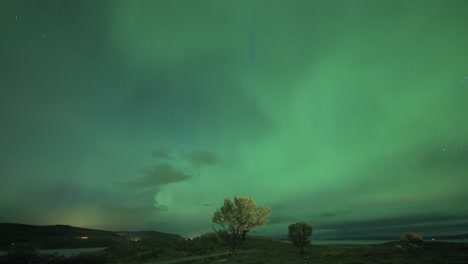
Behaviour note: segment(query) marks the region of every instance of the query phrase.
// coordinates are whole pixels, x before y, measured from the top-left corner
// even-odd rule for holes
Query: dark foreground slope
[[[308,245],[305,255],[298,254],[298,250],[288,243],[259,243],[254,241],[250,241],[244,246],[251,249],[257,249],[256,253],[247,255],[241,256],[241,262],[246,263],[279,263],[288,264],[299,263],[348,264],[373,264],[384,263],[388,264],[392,263],[396,264],[403,263],[468,263],[468,243],[429,242],[425,242],[420,246],[414,246],[403,244],[398,241],[380,244],[364,245],[341,244],[321,245]]]
[[[349,245],[345,244],[325,245],[311,245],[307,247],[304,255],[300,255],[297,249],[290,244],[283,241],[265,238],[250,237],[239,250],[234,263],[257,264],[301,264],[312,263],[343,264],[347,263],[351,264],[430,263],[468,263],[468,243],[426,242],[416,246],[394,242],[381,244],[365,245]],[[44,256],[26,252],[13,253],[6,256],[0,257],[0,264],[7,263],[41,263],[45,264],[76,263],[103,263],[166,264],[189,263],[217,263],[226,262],[227,258],[226,251],[221,242],[213,237],[206,236],[192,240],[156,239],[145,239],[137,241],[128,240],[117,243],[116,245],[99,252],[87,253],[68,258],[61,258],[57,256]]]
[[[53,249],[101,247],[107,247],[115,245],[120,242],[135,238],[151,238],[174,239],[182,239],[180,235],[161,233],[163,232],[151,231],[129,232],[131,231],[118,232],[90,229],[75,227],[64,225],[41,226],[7,223],[0,223],[0,250],[4,250],[16,244],[25,243],[32,245],[39,249]]]

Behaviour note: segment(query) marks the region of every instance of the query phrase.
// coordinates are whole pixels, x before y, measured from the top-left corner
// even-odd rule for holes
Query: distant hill
[[[174,234],[164,233],[156,231],[120,231],[115,233],[119,234],[121,236],[131,240],[150,239],[156,238],[171,239],[184,239],[183,237],[177,234]]]
[[[328,237],[312,236],[312,240],[314,241],[321,240],[394,240],[396,241],[400,239],[401,235],[399,236],[379,236],[357,237]],[[430,241],[433,237],[436,240],[461,240],[468,239],[468,234],[461,234],[459,235],[443,235],[435,236],[427,235],[423,235],[424,240]],[[277,235],[273,237],[281,240],[288,240],[287,235]]]
[[[468,239],[468,234],[460,234],[462,235],[457,235],[455,236],[457,240],[458,239]]]
[[[9,223],[0,223],[0,249],[5,249],[19,243],[28,243],[36,245],[40,249],[69,248],[105,247],[111,246],[121,241],[126,241],[130,238],[137,235],[142,238],[182,238],[181,236],[173,234],[168,234],[155,231],[131,232],[117,232],[101,230],[89,229],[64,225],[41,226]]]
[[[461,235],[447,236],[424,236],[424,239],[428,240],[433,238],[437,240],[461,240],[468,239],[468,234],[459,234]]]

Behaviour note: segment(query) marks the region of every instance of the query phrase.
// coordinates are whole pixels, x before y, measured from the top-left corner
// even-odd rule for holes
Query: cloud
[[[282,207],[278,206],[273,208],[271,216],[269,217],[270,221],[269,224],[284,224],[288,225],[300,221],[308,221],[311,219],[310,223],[314,223],[318,220],[325,218],[332,218],[349,214],[353,212],[352,210],[345,210],[327,211],[321,212],[317,214],[311,213],[302,213],[300,217],[296,214],[287,213],[283,210],[277,210]],[[280,211],[280,214],[275,213]]]
[[[142,170],[142,176],[133,181],[123,183],[125,187],[124,190],[130,190],[134,191],[128,195],[136,196],[133,200],[137,200],[145,204],[149,205],[153,212],[158,212],[167,211],[171,205],[171,198],[161,197],[161,191],[165,190],[168,184],[178,183],[190,180],[197,175],[195,167],[210,164],[215,164],[218,160],[214,155],[206,151],[179,151],[176,155],[172,154],[168,151],[161,149],[157,149],[150,154],[158,159],[157,163]],[[192,172],[188,172],[180,168],[181,164],[187,165],[187,161],[189,170],[193,170]],[[121,207],[124,211],[128,208],[136,208],[134,207],[127,207],[117,206],[116,209]],[[210,206],[210,204],[203,204],[203,206]]]
[[[88,186],[73,182],[60,183],[31,191],[34,198],[30,203],[39,208],[46,208],[51,212],[60,212],[65,209],[71,209],[82,212],[98,211],[100,219],[105,219],[109,222],[113,222],[113,219],[120,219],[115,223],[114,227],[129,225],[133,223],[141,222],[141,219],[151,219],[160,213],[168,210],[168,206],[160,201],[157,195],[166,184],[190,180],[193,176],[167,163],[159,163],[143,170],[141,177],[131,182],[127,182],[119,185],[107,185],[98,189],[96,186]],[[32,212],[30,214],[36,214],[34,218],[38,217],[36,213]]]
[[[153,157],[159,160],[183,161],[189,162],[191,166],[198,167],[206,165],[209,166],[216,165],[220,160],[212,153],[208,151],[202,150],[192,150],[188,151],[183,149],[179,149],[178,153],[172,154],[168,150],[158,149],[151,153],[152,157]]]
[[[167,151],[161,150],[156,150],[151,153],[152,157],[153,157],[157,159],[159,159],[172,160],[173,158]]]
[[[290,224],[301,220],[303,219],[297,219],[293,216],[288,214],[284,214],[284,213],[281,215],[275,214],[276,211],[272,210],[271,216],[268,217],[270,226],[271,225],[278,224]]]
[[[354,212],[351,210],[343,210],[341,211],[329,211],[320,213],[319,216],[320,216],[324,218],[328,218],[333,217],[340,216]]]
[[[138,180],[128,183],[128,186],[133,187],[131,188],[145,189],[163,186],[171,183],[180,182],[192,179],[193,175],[186,173],[180,169],[175,167],[170,164],[166,163],[160,163],[153,166],[143,170],[143,176]]]
[[[317,230],[329,230],[325,232],[331,236],[351,236],[394,235],[398,236],[407,232],[422,232],[428,234],[461,233],[468,228],[468,224],[466,221],[468,215],[459,214],[459,215],[436,213],[432,213],[430,214],[424,214],[406,215],[398,217],[374,219],[355,221],[351,221],[321,224],[317,226]],[[453,227],[460,227],[460,229],[456,229]]]
[[[209,165],[211,166],[217,164],[219,161],[217,157],[213,154],[209,152],[205,151],[197,150],[193,150],[189,152],[182,152],[181,154],[182,158],[190,162],[192,165],[197,167],[205,165]]]

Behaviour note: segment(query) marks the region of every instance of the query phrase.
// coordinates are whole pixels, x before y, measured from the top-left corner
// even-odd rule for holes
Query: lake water
[[[69,249],[54,249],[42,250],[38,250],[40,253],[45,254],[51,254],[56,253],[60,255],[68,256],[77,255],[83,252],[91,252],[100,251],[106,248],[107,247],[101,247],[97,248],[89,248]],[[7,253],[4,251],[0,251],[0,255],[4,255]]]

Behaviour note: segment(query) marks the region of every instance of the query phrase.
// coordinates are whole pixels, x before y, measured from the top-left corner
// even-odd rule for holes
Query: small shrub
[[[423,236],[419,234],[411,232],[404,235],[400,238],[400,241],[406,243],[419,245],[422,244],[423,240]]]
[[[417,249],[422,249],[423,238],[422,235],[414,233],[410,233],[403,235],[400,239],[401,244],[399,249],[405,252],[405,251]]]
[[[305,246],[309,244],[311,240],[312,232],[312,226],[311,226],[306,222],[300,222],[293,224],[289,225],[288,230],[288,237],[291,242],[295,246],[299,249],[301,254],[304,254],[304,250]]]
[[[105,252],[85,252],[69,257],[69,258],[67,263],[74,264],[79,264],[83,263],[90,264],[101,264],[112,263],[113,259],[111,255],[110,255]]]
[[[211,253],[225,248],[226,245],[216,233],[205,233],[198,237],[185,241],[185,246],[184,250],[191,253],[195,255],[203,255]]]
[[[38,251],[38,247],[35,245],[27,243],[18,243],[8,249],[7,252],[7,263],[12,263],[10,264],[19,263],[17,264],[24,263],[34,263],[39,262],[41,256]]]

